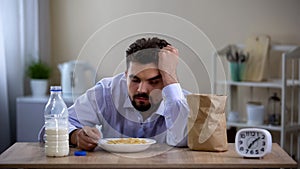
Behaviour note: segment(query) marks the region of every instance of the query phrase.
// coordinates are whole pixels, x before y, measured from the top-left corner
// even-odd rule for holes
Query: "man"
[[[70,143],[76,145],[80,148],[86,150],[93,150],[97,145],[98,140],[102,137],[106,138],[119,137],[128,137],[151,138],[155,139],[158,143],[166,143],[172,146],[186,146],[187,124],[187,119],[189,110],[185,96],[188,93],[182,89],[178,81],[176,70],[178,62],[178,50],[169,44],[167,41],[155,37],[146,39],[142,38],[133,43],[126,52],[126,71],[113,77],[100,80],[96,85],[75,101],[74,105],[69,108],[69,121]],[[101,136],[99,131],[94,125],[102,125],[102,130],[103,136]]]

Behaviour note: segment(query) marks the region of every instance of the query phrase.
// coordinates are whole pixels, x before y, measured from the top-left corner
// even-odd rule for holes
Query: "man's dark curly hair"
[[[132,62],[136,62],[144,64],[150,63],[154,63],[157,64],[158,62],[158,53],[160,50],[168,45],[170,45],[166,40],[157,38],[158,37],[154,37],[152,38],[147,38],[149,39],[143,38],[139,39],[134,42],[134,43],[130,45],[126,52],[126,60],[127,70],[129,67],[129,63]]]

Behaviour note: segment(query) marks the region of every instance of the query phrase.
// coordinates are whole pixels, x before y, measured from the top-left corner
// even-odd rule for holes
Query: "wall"
[[[60,74],[56,65],[63,62],[75,59],[79,56],[83,46],[87,44],[88,39],[102,27],[114,20],[124,16],[141,12],[159,12],[171,14],[185,19],[193,24],[202,31],[217,49],[222,47],[230,43],[243,43],[248,36],[256,34],[267,34],[271,36],[273,42],[279,43],[300,44],[300,35],[299,31],[300,23],[300,11],[298,10],[300,6],[300,1],[294,0],[289,0],[285,1],[279,0],[266,0],[262,1],[258,0],[245,1],[233,0],[222,1],[218,0],[191,0],[187,1],[183,0],[155,0],[151,1],[141,0],[77,0],[51,0],[51,4],[52,42],[52,67],[55,69],[51,81],[52,84],[60,84]],[[105,50],[105,43],[117,44],[115,49],[119,50],[119,57],[124,58],[124,49],[135,39],[131,37],[128,41],[121,43],[109,41],[117,37],[116,32],[124,31],[124,27],[120,27],[107,33],[108,36],[102,39],[95,48],[99,47]],[[203,65],[196,78],[196,82],[200,83],[199,91],[208,93],[211,88],[209,82],[209,78],[205,69],[210,69],[211,65]],[[189,44],[185,44],[177,40],[178,48],[182,48],[183,45],[198,46],[202,44],[196,44],[192,36],[187,36]],[[143,23],[133,23],[127,23],[133,27],[124,25],[125,29],[129,29],[141,26]],[[86,59],[92,64],[99,63],[99,58],[95,57]],[[192,69],[200,65],[195,65],[188,65]],[[183,54],[187,55],[189,51],[187,49]],[[187,35],[192,33],[188,32],[182,32]],[[109,74],[103,75],[99,72],[101,77],[105,76]],[[147,19],[143,22],[147,24]]]

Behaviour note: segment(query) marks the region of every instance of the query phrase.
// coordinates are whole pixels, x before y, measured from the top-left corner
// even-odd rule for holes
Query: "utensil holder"
[[[241,81],[243,76],[244,68],[245,64],[243,63],[234,62],[230,62],[230,68],[231,80],[234,81]]]

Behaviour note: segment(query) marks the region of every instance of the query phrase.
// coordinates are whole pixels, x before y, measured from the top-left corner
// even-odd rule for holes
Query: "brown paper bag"
[[[190,111],[188,122],[188,147],[193,150],[214,151],[226,151],[228,148],[226,127],[225,105],[227,96],[216,95],[208,94],[192,94],[187,96],[187,101],[189,105]]]

